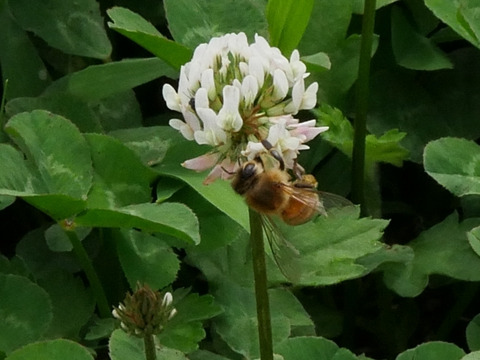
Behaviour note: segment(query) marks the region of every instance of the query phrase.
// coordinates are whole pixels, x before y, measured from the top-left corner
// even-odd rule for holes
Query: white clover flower
[[[253,158],[266,150],[260,142],[266,139],[284,157],[287,168],[292,168],[299,151],[309,147],[303,144],[329,128],[316,126],[315,119],[301,123],[293,117],[301,110],[308,110],[315,107],[317,99],[318,83],[312,83],[305,89],[306,68],[297,50],[293,51],[289,59],[282,55],[278,48],[271,47],[263,37],[256,35],[254,43],[249,44],[246,35],[242,33],[237,34],[233,33],[211,39],[208,44],[201,44],[195,50],[191,61],[181,67],[178,90],[167,84],[163,88],[163,95],[169,109],[182,113],[184,121],[172,118],[168,124],[179,131],[187,139],[211,146],[211,152],[182,163],[184,167],[198,171],[212,169],[205,182],[211,182],[218,178],[229,178],[239,167],[242,162]]]

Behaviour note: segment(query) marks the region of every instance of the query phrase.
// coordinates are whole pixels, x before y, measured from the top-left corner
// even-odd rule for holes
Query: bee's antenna
[[[236,174],[236,172],[232,172],[226,169],[222,166],[221,165],[221,169],[226,173],[230,175],[232,175]]]
[[[274,147],[272,145],[268,140],[264,139],[265,140],[261,140],[262,145],[266,148],[264,149],[270,150]]]
[[[280,153],[275,149],[273,147],[271,143],[264,139],[264,140],[261,141],[262,144],[279,163],[279,167],[281,171],[285,170],[285,165],[284,160]]]

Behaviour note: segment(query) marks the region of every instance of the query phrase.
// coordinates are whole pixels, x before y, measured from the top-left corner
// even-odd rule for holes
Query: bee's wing
[[[300,258],[300,253],[291,243],[287,241],[272,218],[265,214],[261,214],[262,224],[264,231],[264,233],[267,239],[275,261],[279,269],[286,278],[293,283],[296,283],[300,279],[301,273],[300,267],[298,262]]]
[[[321,202],[323,207],[327,213],[331,210],[334,209],[339,209],[341,208],[354,206],[354,204],[349,200],[339,195],[331,193],[321,191],[317,191],[319,198],[320,202]]]
[[[355,206],[352,202],[342,196],[331,193],[320,191],[314,188],[306,187],[299,187],[289,184],[282,183],[282,190],[295,199],[318,212],[320,214],[326,216],[332,209],[338,209],[350,206]],[[316,193],[317,197],[311,195]]]

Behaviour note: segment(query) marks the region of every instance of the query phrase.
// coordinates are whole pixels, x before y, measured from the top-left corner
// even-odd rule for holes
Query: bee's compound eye
[[[252,163],[248,163],[243,167],[242,172],[242,177],[245,178],[249,178],[256,174],[256,165]]]

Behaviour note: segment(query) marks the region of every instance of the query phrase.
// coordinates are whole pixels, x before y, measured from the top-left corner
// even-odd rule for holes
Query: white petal
[[[295,137],[288,137],[284,139],[283,144],[283,148],[291,150],[297,150],[301,143],[299,138]]]
[[[181,112],[180,102],[180,98],[179,96],[173,87],[169,84],[165,84],[162,89],[162,93],[163,97],[165,100],[168,108],[175,111],[180,112]]]
[[[250,107],[254,102],[258,92],[258,83],[256,78],[252,75],[247,75],[243,80],[241,87],[241,91],[245,104],[246,107]]]
[[[249,73],[257,78],[258,86],[260,88],[262,87],[264,83],[265,75],[264,68],[261,59],[258,57],[251,57],[249,61]]]
[[[300,58],[299,53],[297,49],[295,49],[292,53],[290,57],[290,62],[292,63],[300,60]]]
[[[317,82],[313,82],[307,89],[304,93],[301,104],[299,108],[300,110],[303,109],[310,109],[314,108],[317,102],[317,98],[318,84]]]
[[[209,101],[208,94],[206,89],[202,87],[203,88],[198,89],[195,95],[195,107],[197,110],[197,111],[202,108],[208,108],[209,106]]]
[[[205,131],[195,131],[194,134],[194,139],[196,142],[197,143],[201,145],[205,145],[209,144],[207,137],[207,135]]]
[[[192,128],[189,125],[178,119],[172,119],[169,121],[169,125],[173,128],[180,131],[183,136],[188,140],[193,140],[194,138],[194,132]]]
[[[178,93],[183,104],[187,104],[189,100],[189,97],[193,94],[190,92],[189,85],[188,74],[190,66],[189,62],[181,67],[179,79]]]
[[[181,127],[185,125],[186,124],[182,121],[178,119],[173,119],[169,120],[169,125],[176,130],[180,130]]]
[[[240,153],[244,156],[247,157],[248,161],[253,159],[258,155],[267,151],[261,142],[257,142],[249,141],[245,149]]]
[[[197,113],[202,121],[204,125],[203,127],[206,128],[211,128],[216,126],[216,120],[217,116],[215,112],[212,109],[208,108],[204,108],[200,107],[202,108],[197,108]]]
[[[172,294],[170,292],[166,292],[163,298],[162,305],[162,306],[167,307],[165,306],[170,306],[173,300]]]
[[[217,117],[217,124],[223,129],[227,131],[232,131],[237,132],[243,125],[243,121],[240,115],[239,110],[240,92],[238,88],[234,86],[228,86],[228,85],[223,88],[223,107],[221,108]]]
[[[197,112],[199,116],[202,120],[204,124],[203,131],[195,131],[194,136],[197,143],[202,144],[208,144],[213,146],[217,146],[225,143],[227,139],[226,134],[224,130],[218,126],[217,121],[217,116],[213,110],[209,108],[198,108]]]
[[[249,66],[245,61],[244,63],[243,61],[239,63],[239,66],[240,72],[244,77],[248,75],[249,73]]]
[[[185,112],[184,115],[185,121],[187,124],[193,131],[200,130],[201,128],[200,122],[198,118],[194,112],[188,111],[189,112]]]
[[[216,95],[216,91],[214,77],[213,69],[210,68],[203,71],[201,77],[201,87],[206,89],[208,94],[208,98],[213,101],[215,99]]]
[[[184,137],[186,139],[192,141],[190,140],[194,140],[194,131],[187,125],[184,126],[180,128],[180,132]]]
[[[276,101],[284,99],[288,92],[289,87],[288,86],[288,82],[287,78],[285,74],[282,70],[278,69],[277,68],[274,72],[273,77],[274,91],[273,89],[272,98],[275,102]]]
[[[292,100],[285,108],[285,112],[288,113],[295,115],[298,111],[302,102],[304,93],[304,84],[303,80],[300,80],[295,83],[292,89]]]

